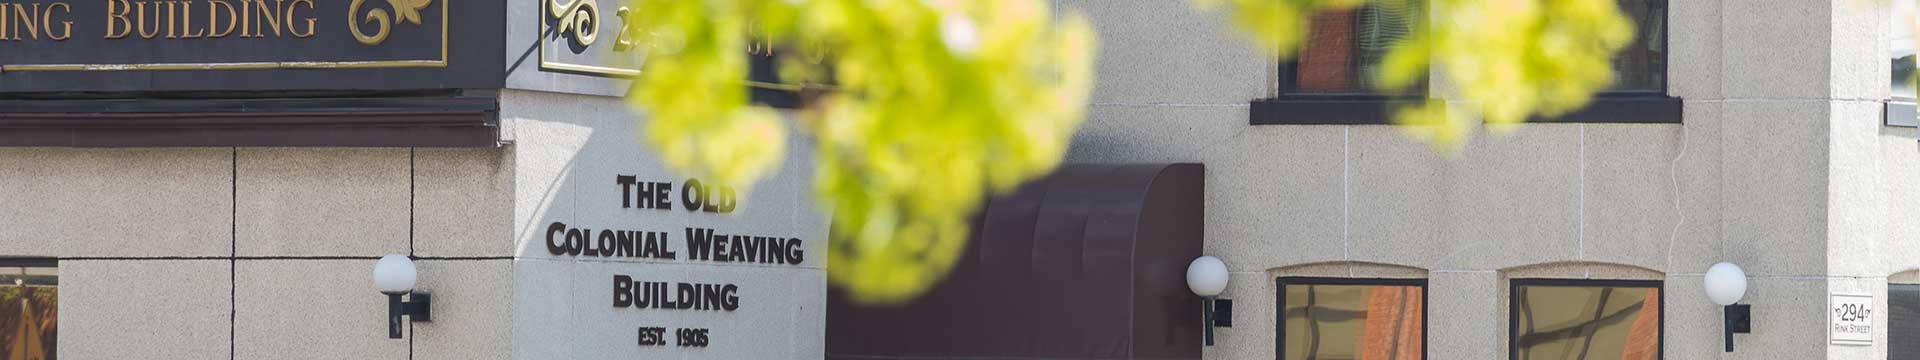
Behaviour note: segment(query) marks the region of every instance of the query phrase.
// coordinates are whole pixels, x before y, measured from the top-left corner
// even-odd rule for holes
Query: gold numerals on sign
[[[580,46],[589,46],[595,43],[599,33],[598,26],[601,22],[598,13],[596,0],[572,0],[565,2],[556,1],[548,3],[548,15],[557,22],[557,32],[567,37]],[[626,52],[636,47],[635,41],[636,23],[631,17],[637,15],[624,6],[617,9],[616,16],[620,18],[621,24],[620,30],[616,35],[613,52]]]
[[[628,51],[635,47],[633,40],[636,29],[630,16],[633,15],[628,7],[622,7],[617,10],[617,16],[620,17],[623,25],[620,32],[617,36],[614,48],[614,52],[623,52]]]

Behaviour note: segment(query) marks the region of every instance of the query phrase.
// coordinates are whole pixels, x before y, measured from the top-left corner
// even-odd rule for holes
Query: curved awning
[[[975,223],[966,254],[942,284],[905,306],[880,308],[851,306],[837,291],[830,292],[827,314],[827,352],[830,358],[1100,358],[1198,359],[1202,334],[1201,301],[1186,288],[1184,273],[1188,262],[1202,254],[1204,217],[1204,166],[1197,164],[1159,164],[1151,165],[1065,165],[1051,176],[989,201]]]

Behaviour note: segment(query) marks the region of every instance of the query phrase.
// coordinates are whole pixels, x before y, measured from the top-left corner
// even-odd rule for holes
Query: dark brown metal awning
[[[1201,354],[1201,301],[1185,285],[1185,268],[1203,250],[1204,168],[1201,164],[1153,165],[1066,165],[1049,177],[1029,184],[1008,195],[990,200],[976,223],[964,257],[944,282],[911,303],[897,307],[857,307],[848,302],[836,291],[829,293],[827,357],[842,359],[895,358],[1098,359],[1198,359]]]

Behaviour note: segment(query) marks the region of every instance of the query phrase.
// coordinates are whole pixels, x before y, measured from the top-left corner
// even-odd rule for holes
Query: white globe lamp
[[[411,321],[420,322],[431,321],[430,294],[415,291],[418,277],[417,268],[408,256],[397,254],[387,254],[376,262],[373,272],[374,284],[377,289],[388,297],[389,311],[389,338],[398,339],[402,337],[401,325],[403,317],[409,317]],[[403,295],[411,298],[403,300]]]
[[[1711,266],[1705,274],[1703,280],[1704,289],[1710,301],[1723,306],[1725,352],[1733,352],[1733,333],[1751,333],[1751,305],[1737,304],[1744,296],[1747,286],[1747,279],[1743,269],[1737,265],[1725,261]]]
[[[1214,256],[1201,256],[1190,263],[1186,273],[1186,280],[1190,290],[1197,295],[1204,297],[1215,297],[1224,291],[1229,280],[1229,275],[1225,263]]]
[[[1747,286],[1747,280],[1743,269],[1732,263],[1722,262],[1714,265],[1705,273],[1704,286],[1709,299],[1715,303],[1723,306],[1737,304],[1744,296]]]
[[[1206,330],[1205,335],[1205,345],[1213,346],[1213,329],[1217,326],[1231,326],[1231,300],[1217,298],[1225,289],[1231,276],[1223,261],[1213,256],[1201,256],[1191,262],[1186,273],[1186,279],[1189,290],[1203,298],[1203,326]]]
[[[412,292],[417,281],[417,270],[411,259],[403,255],[397,254],[387,254],[378,260],[375,266],[373,274],[375,286],[380,292],[391,295],[406,294]]]

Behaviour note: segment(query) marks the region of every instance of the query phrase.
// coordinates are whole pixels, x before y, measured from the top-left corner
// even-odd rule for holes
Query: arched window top
[[[1589,279],[1641,280],[1662,280],[1666,277],[1663,272],[1638,266],[1598,262],[1553,262],[1518,266],[1501,269],[1500,273],[1507,278],[1544,278]]]
[[[1289,265],[1267,269],[1267,273],[1274,277],[1318,277],[1341,278],[1386,278],[1409,279],[1423,279],[1428,277],[1428,270],[1415,267],[1401,265],[1354,261],[1332,261]]]

